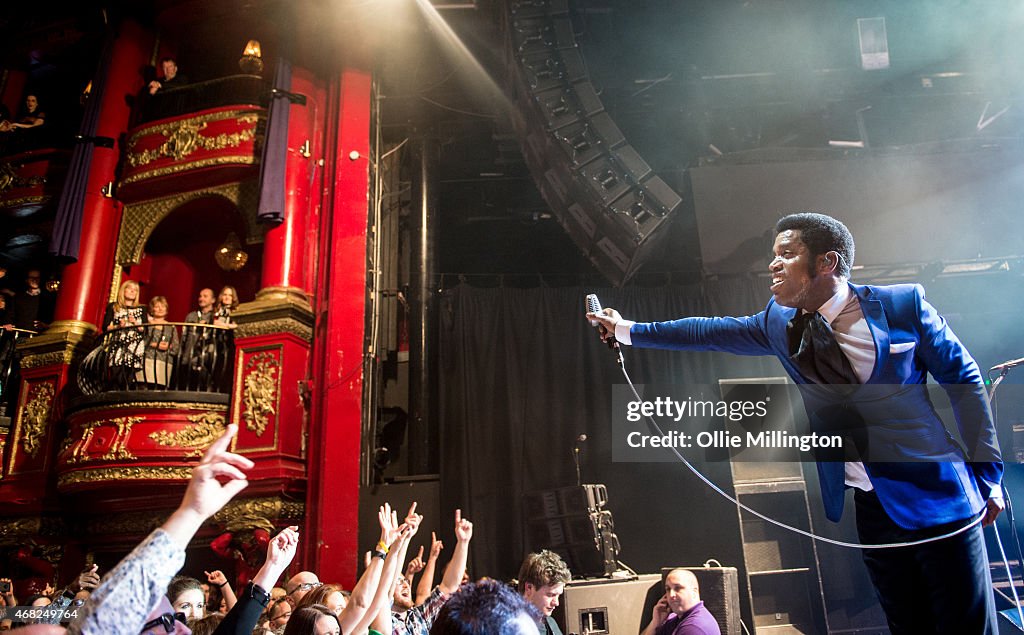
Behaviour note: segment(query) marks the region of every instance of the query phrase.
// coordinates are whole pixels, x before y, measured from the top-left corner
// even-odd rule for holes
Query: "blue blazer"
[[[964,519],[979,513],[1003,476],[994,423],[985,392],[984,381],[976,362],[934,308],[925,299],[921,285],[865,286],[851,284],[875,342],[875,365],[871,376],[863,386],[853,389],[869,396],[859,400],[871,451],[864,466],[885,511],[902,528],[919,529]],[[630,329],[631,345],[666,349],[722,351],[746,355],[775,355],[801,390],[813,431],[828,432],[828,422],[819,413],[823,398],[790,360],[786,327],[798,309],[780,306],[772,299],[761,313],[745,317],[686,318],[665,322],[635,324]],[[817,462],[826,516],[836,522],[842,517],[845,493],[843,461]],[[948,393],[965,447],[961,447],[947,431],[923,388],[929,372]],[[887,393],[885,401],[876,399],[880,391]]]

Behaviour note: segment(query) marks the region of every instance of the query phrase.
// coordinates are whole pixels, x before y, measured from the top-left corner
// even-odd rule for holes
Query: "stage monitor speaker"
[[[661,574],[644,574],[628,579],[602,579],[573,581],[567,584],[559,606],[553,615],[565,635],[633,635],[640,632],[650,618],[650,611],[644,612],[645,599],[651,589],[660,590],[663,585]]]

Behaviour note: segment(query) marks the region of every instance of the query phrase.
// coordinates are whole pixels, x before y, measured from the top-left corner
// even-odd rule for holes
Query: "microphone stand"
[[[581,486],[582,482],[581,480],[580,457],[580,442],[577,440],[573,450],[573,455],[575,466],[577,481],[577,486]]]

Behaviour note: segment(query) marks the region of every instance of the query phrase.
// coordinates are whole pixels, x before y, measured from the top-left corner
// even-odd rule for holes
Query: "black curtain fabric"
[[[523,493],[576,484],[573,450],[578,434],[588,435],[581,452],[582,482],[607,484],[617,532],[623,544],[620,559],[639,571],[654,571],[666,563],[700,564],[713,556],[725,561],[725,550],[734,549],[738,539],[729,532],[708,536],[708,520],[721,515],[735,524],[736,509],[710,492],[680,465],[671,463],[613,463],[610,452],[612,385],[625,383],[614,356],[583,317],[585,294],[595,291],[605,306],[617,308],[626,318],[652,322],[693,315],[743,315],[759,311],[769,298],[765,279],[723,281],[683,287],[613,289],[550,288],[525,289],[456,287],[441,297],[439,334],[442,518],[459,506],[475,526],[471,555],[471,576],[513,577],[526,550]],[[720,378],[782,376],[782,367],[772,358],[632,349],[624,346],[627,369],[635,383],[716,384]],[[690,516],[702,516],[702,523],[681,523]]]

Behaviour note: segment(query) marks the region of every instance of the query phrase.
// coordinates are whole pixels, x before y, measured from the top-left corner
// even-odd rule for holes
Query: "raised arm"
[[[237,603],[228,613],[214,632],[214,635],[249,635],[256,625],[262,612],[269,605],[270,595],[269,591],[287,568],[295,556],[299,539],[298,528],[293,525],[282,530],[268,545],[267,557],[263,565],[243,591]]]
[[[452,557],[445,570],[440,587],[441,591],[448,594],[454,593],[460,585],[465,571],[468,558],[468,549],[473,533],[473,525],[469,520],[462,517],[461,510],[457,509],[455,513],[455,531],[457,542]]]
[[[415,595],[415,601],[417,605],[423,603],[429,596],[433,588],[437,560],[443,547],[443,543],[436,538],[435,532],[430,532],[432,537],[430,551],[419,582],[416,588]]]
[[[161,527],[154,531],[108,574],[79,611],[79,618],[69,625],[68,634],[84,633],[99,635],[108,633],[139,632],[149,612],[164,594],[168,583],[184,562],[186,546],[204,521],[218,511],[248,484],[245,472],[253,467],[253,462],[242,456],[228,452],[228,446],[239,428],[232,423],[221,437],[212,444],[199,464],[193,470],[192,477],[180,506]]]
[[[342,632],[352,632],[352,627],[359,623],[363,616],[368,611],[380,580],[388,547],[399,534],[397,515],[391,508],[389,504],[379,507],[378,518],[381,529],[380,539],[373,553],[384,554],[380,557],[371,557],[368,565],[353,589],[348,603],[339,616]]]

